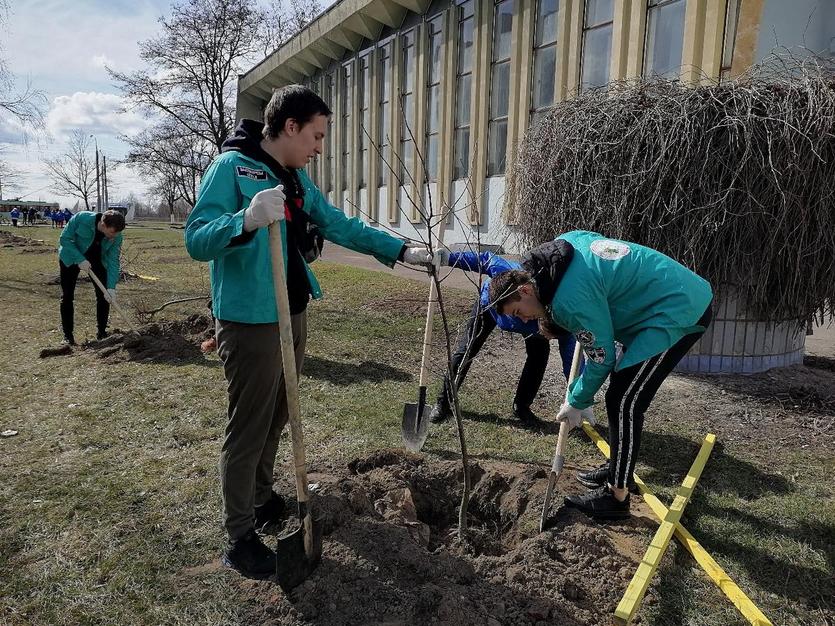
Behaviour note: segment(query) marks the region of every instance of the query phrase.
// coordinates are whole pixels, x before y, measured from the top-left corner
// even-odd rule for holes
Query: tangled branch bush
[[[560,104],[525,137],[509,176],[506,209],[515,214],[522,243],[532,247],[571,229],[586,229],[649,246],[672,256],[708,279],[718,293],[732,287],[761,320],[807,319],[812,315],[832,320],[835,274],[835,63],[820,58],[773,55],[735,81],[696,88],[662,80],[616,83]]]

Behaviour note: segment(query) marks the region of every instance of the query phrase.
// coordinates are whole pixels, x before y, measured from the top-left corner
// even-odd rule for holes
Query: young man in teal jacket
[[[523,260],[523,271],[506,272],[493,280],[489,294],[498,311],[527,320],[544,318],[574,334],[585,350],[586,368],[574,382],[558,414],[558,421],[567,421],[573,428],[586,419],[593,420],[592,403],[605,378],[611,377],[606,399],[611,454],[609,464],[577,476],[585,485],[598,487],[585,495],[566,497],[566,504],[602,519],[621,519],[629,515],[629,488],[639,451],[644,415],[662,382],[705,331],[711,320],[712,291],[709,283],[679,263],[657,251],[630,242],[608,239],[593,232],[573,231],[530,251]],[[615,340],[623,345],[623,355],[616,361]]]
[[[264,113],[265,123],[243,120],[204,174],[198,199],[186,223],[185,244],[193,259],[209,262],[218,351],[228,384],[228,421],[220,458],[221,489],[228,542],[222,560],[227,565],[252,578],[265,578],[275,573],[275,553],[265,546],[254,530],[279,522],[284,506],[282,498],[272,490],[277,441],[288,419],[267,226],[279,221],[286,257],[288,291],[297,369],[301,370],[307,334],[306,310],[310,297],[319,298],[322,290],[308,265],[319,254],[323,237],[347,248],[373,256],[390,268],[398,260],[417,265],[430,264],[432,255],[425,247],[413,247],[344,213],[330,205],[302,169],[320,152],[331,110],[314,92],[297,84],[275,91]]]
[[[107,290],[104,294],[96,287],[97,339],[105,338],[110,306],[116,297],[116,288],[120,275],[120,254],[125,224],[124,214],[114,210],[109,210],[103,213],[84,211],[75,214],[61,233],[59,240],[59,257],[60,279],[62,294],[60,306],[61,321],[65,342],[75,346],[74,329],[74,293],[78,276],[81,270],[94,272]]]

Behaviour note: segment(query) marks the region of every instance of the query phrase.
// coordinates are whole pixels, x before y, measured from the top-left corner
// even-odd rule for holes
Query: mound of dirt
[[[21,248],[25,248],[20,252],[36,253],[49,252],[53,250],[52,246],[48,246],[41,240],[35,240],[30,238],[17,235],[7,231],[0,231],[0,247]]]
[[[245,623],[294,625],[389,624],[553,624],[593,626],[611,623],[613,612],[645,550],[652,530],[640,515],[618,524],[600,525],[574,510],[560,507],[565,490],[580,491],[568,469],[561,478],[552,512],[553,526],[543,534],[537,531],[547,478],[545,469],[529,465],[480,461],[471,465],[472,491],[469,506],[469,538],[463,543],[456,533],[463,471],[459,463],[429,459],[390,449],[350,463],[347,468],[329,468],[311,472],[308,480],[317,485],[315,510],[323,525],[324,543],[322,562],[308,580],[287,596],[270,582],[241,581],[256,608]],[[655,592],[651,589],[645,602],[653,602]],[[635,500],[632,507],[640,510],[643,504]]]
[[[140,326],[137,332],[115,332],[103,340],[87,342],[83,345],[84,349],[94,351],[97,357],[109,363],[129,361],[148,362],[166,362],[170,363],[202,357],[199,344],[214,335],[214,327],[210,316],[194,313],[185,320],[159,322]]]

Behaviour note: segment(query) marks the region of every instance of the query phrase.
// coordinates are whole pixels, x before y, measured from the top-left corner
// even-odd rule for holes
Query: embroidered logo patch
[[[613,261],[623,258],[631,252],[630,247],[626,244],[621,242],[610,240],[596,240],[591,244],[590,248],[593,254],[605,260]]]
[[[242,166],[236,166],[236,171],[238,176],[245,177],[254,180],[262,181],[267,180],[267,175],[266,171],[254,169]]]
[[[585,347],[584,351],[588,359],[598,364],[604,363],[606,359],[606,353],[605,348],[601,347]]]
[[[592,346],[595,341],[595,336],[591,331],[587,330],[582,330],[575,333],[575,338],[581,345],[586,346]]]

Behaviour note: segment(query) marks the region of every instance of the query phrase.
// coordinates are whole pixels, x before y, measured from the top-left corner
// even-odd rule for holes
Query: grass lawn
[[[251,611],[248,584],[233,573],[213,567],[223,543],[217,461],[225,421],[226,387],[217,356],[178,363],[105,363],[90,351],[41,360],[37,351],[60,342],[58,269],[55,228],[16,228],[15,234],[45,241],[48,253],[34,247],[0,247],[0,317],[4,329],[0,373],[0,430],[15,429],[19,434],[0,440],[0,624],[240,624]],[[729,385],[728,379],[676,377],[662,392],[648,417],[638,472],[669,505],[707,430],[715,431],[719,442],[686,513],[684,524],[775,624],[835,624],[835,502],[829,482],[835,468],[832,427],[800,439],[780,440],[780,420],[793,427],[803,418],[802,407],[788,407]],[[424,312],[406,303],[426,298],[423,284],[321,261],[314,266],[327,297],[310,307],[308,349],[300,388],[308,460],[340,463],[379,448],[399,447],[402,403],[415,400]],[[489,341],[461,393],[470,452],[477,457],[549,464],[556,429],[534,431],[517,428],[508,411],[523,360],[520,340],[498,335]],[[128,228],[123,249],[129,271],[159,280],[135,280],[119,286],[119,301],[126,307],[156,305],[173,298],[208,293],[207,265],[189,260],[179,231],[160,225]],[[661,600],[641,610],[643,624],[739,624],[746,623],[680,546],[673,545],[657,575]],[[93,286],[79,283],[76,294],[76,339],[81,342],[95,335]],[[563,390],[555,351],[536,409],[552,418]],[[424,451],[430,456],[451,458],[459,447],[452,424],[435,427]],[[567,455],[569,466],[587,466],[603,460],[585,437],[571,436]],[[468,309],[472,294],[446,289],[447,304],[458,322]],[[169,306],[158,318],[171,320],[206,311],[203,302]],[[289,447],[280,446],[277,470],[289,471]],[[728,407],[745,407],[745,415],[760,415],[747,425]],[[821,419],[831,417],[831,404],[816,408]]]

